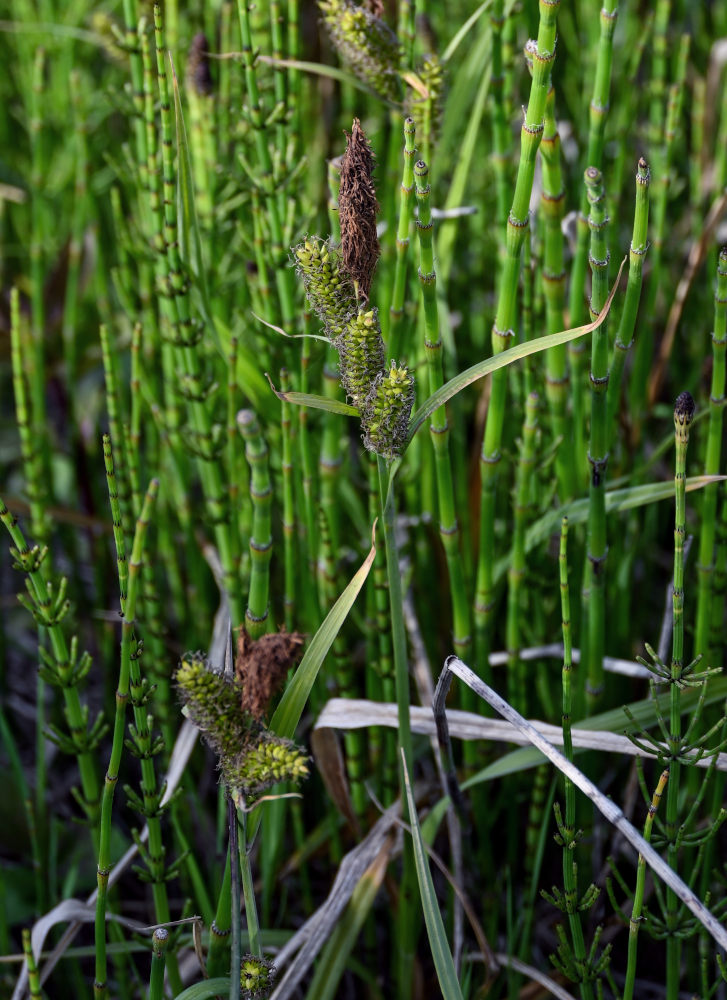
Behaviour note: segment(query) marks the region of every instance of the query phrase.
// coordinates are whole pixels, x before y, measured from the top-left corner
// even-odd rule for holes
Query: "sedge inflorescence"
[[[274,734],[243,708],[243,690],[239,680],[214,671],[201,653],[187,653],[183,658],[175,676],[176,685],[188,716],[200,730],[208,744],[217,755],[222,780],[233,798],[241,796],[246,800],[256,799],[275,784],[284,781],[299,782],[308,775],[308,757],[297,745]]]
[[[318,5],[332,42],[341,59],[355,75],[382,96],[393,101],[398,100],[400,89],[398,70],[400,58],[400,48],[398,39],[385,22],[369,10],[348,0],[319,0]]]
[[[367,308],[369,290],[380,251],[376,234],[376,215],[378,208],[373,180],[374,157],[359,121],[355,118],[342,161],[339,200],[341,230],[341,247],[311,235],[292,250],[292,256],[312,308],[322,323],[324,332],[339,354],[341,382],[350,401],[360,412],[363,443],[367,449],[390,459],[397,457],[404,447],[414,396],[414,379],[409,369],[392,361],[388,368],[377,308]]]

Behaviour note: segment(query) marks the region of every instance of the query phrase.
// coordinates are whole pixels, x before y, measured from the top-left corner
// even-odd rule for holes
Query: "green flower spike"
[[[423,138],[426,142],[433,143],[439,131],[444,93],[444,67],[437,54],[429,54],[424,56],[416,72],[426,91],[427,97],[416,91],[411,91],[406,101],[406,113],[414,119],[416,135]]]
[[[399,456],[405,442],[409,418],[414,401],[415,387],[413,376],[405,366],[397,367],[396,361],[392,361],[389,371],[379,378],[365,402],[362,423],[364,430],[364,443],[366,448],[389,459]]]
[[[381,96],[391,101],[398,101],[400,96],[398,69],[400,58],[399,42],[396,36],[386,24],[367,9],[356,5],[349,0],[319,0],[319,7],[333,44],[342,60],[358,78],[367,84]]]
[[[257,798],[274,785],[283,781],[300,782],[308,776],[308,757],[300,748],[290,741],[282,739],[264,729],[260,728],[255,735],[251,733],[245,746],[233,756],[220,758],[220,768],[223,780],[232,793],[237,793],[247,800]]]
[[[174,678],[189,719],[200,729],[210,747],[221,757],[235,755],[247,740],[250,722],[241,711],[241,688],[239,683],[211,669],[207,660],[201,653],[186,653]]]
[[[304,285],[307,297],[312,308],[323,324],[326,335],[332,340],[341,335],[347,321],[355,309],[355,298],[353,284],[343,269],[341,251],[318,237],[307,237],[304,242],[293,248],[293,260]]]
[[[253,998],[266,998],[270,993],[275,983],[276,975],[276,970],[274,965],[266,959],[250,954],[242,955],[240,976],[241,996],[245,1000],[253,1000]]]
[[[340,357],[340,373],[341,381],[348,396],[354,406],[362,408],[376,381],[385,369],[385,350],[378,319],[378,310],[373,309],[366,312],[359,313],[350,319],[342,335],[334,341]]]

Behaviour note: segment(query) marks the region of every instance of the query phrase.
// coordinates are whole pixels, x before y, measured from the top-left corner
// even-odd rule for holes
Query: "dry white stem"
[[[359,699],[331,699],[324,707],[315,723],[314,729],[334,729],[345,730],[377,726],[398,727],[398,711],[395,703],[382,703]],[[522,746],[533,742],[509,721],[484,718],[476,714],[460,710],[447,710],[450,736],[465,740],[487,740],[512,743]],[[638,748],[625,736],[605,730],[592,730],[572,728],[573,747],[599,750],[613,754],[656,757],[656,753],[648,755]],[[429,736],[436,735],[436,728],[431,709],[410,705],[411,732]],[[531,719],[528,724],[551,743],[562,746],[562,727]],[[719,753],[716,763],[717,769],[727,771],[727,753]],[[708,768],[713,758],[709,756],[696,762],[699,767]]]
[[[508,702],[482,681],[457,656],[450,656],[446,661],[438,686],[448,686],[448,674],[454,674],[522,733],[536,747],[576,786],[588,797],[607,820],[616,827],[652,870],[675,894],[697,918],[714,940],[723,950],[727,950],[727,931],[697,897],[626,818],[620,808],[603,794],[574,764],[570,762],[532,725],[510,706]]]

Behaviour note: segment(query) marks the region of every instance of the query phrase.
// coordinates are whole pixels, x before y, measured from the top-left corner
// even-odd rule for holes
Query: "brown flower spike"
[[[357,285],[361,295],[367,300],[373,275],[380,253],[376,227],[376,217],[379,210],[373,178],[375,159],[374,155],[358,119],[354,119],[351,132],[347,137],[347,147],[342,159],[340,176],[339,209],[341,233],[341,247],[345,269]]]
[[[264,635],[254,641],[243,627],[239,635],[235,665],[236,677],[242,688],[242,710],[252,716],[256,721],[260,721],[266,712],[271,699],[283,682],[290,667],[296,664],[300,657],[305,637],[298,632],[288,633],[284,631]]]

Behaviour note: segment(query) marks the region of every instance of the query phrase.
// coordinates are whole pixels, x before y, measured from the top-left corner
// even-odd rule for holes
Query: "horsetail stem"
[[[27,575],[25,595],[19,595],[19,600],[32,614],[39,626],[47,630],[51,651],[42,656],[45,665],[41,668],[43,676],[62,689],[69,737],[60,744],[64,749],[76,755],[81,779],[82,795],[76,796],[88,819],[96,854],[98,847],[98,824],[100,813],[99,783],[97,774],[96,747],[105,730],[100,716],[89,728],[87,707],[83,706],[78,691],[78,685],[90,670],[91,662],[88,652],[79,655],[75,635],[68,644],[61,622],[69,610],[65,579],[54,586],[43,566],[47,553],[47,547],[29,546],[20,527],[2,499],[0,499],[0,519],[9,533],[12,543],[11,552],[14,568],[20,569]],[[60,734],[54,731],[54,736],[60,743]]]
[[[636,193],[633,231],[629,255],[629,273],[623,309],[613,348],[608,389],[608,419],[609,436],[614,434],[614,423],[619,406],[622,389],[622,378],[625,361],[633,342],[641,291],[644,261],[648,247],[647,235],[648,223],[650,172],[648,164],[643,157],[638,161],[636,177]]]
[[[454,631],[453,644],[458,656],[465,657],[470,645],[470,616],[460,548],[460,530],[456,511],[447,415],[445,407],[439,407],[431,416],[430,433],[434,451],[437,482],[440,536],[445,553],[449,573]],[[420,250],[419,281],[424,311],[425,352],[429,374],[429,390],[432,394],[444,384],[442,342],[439,326],[433,246],[430,194],[427,165],[420,159],[414,167],[418,210],[417,228]]]
[[[684,544],[686,532],[686,505],[685,496],[686,458],[690,427],[695,411],[695,402],[688,392],[684,392],[677,398],[674,409],[675,445],[675,514],[674,541],[672,654],[670,668],[670,704],[669,727],[670,740],[677,747],[681,740],[681,683],[684,670],[684,623],[683,619],[684,599]],[[672,888],[666,887],[666,926],[670,933],[666,941],[666,1000],[675,1000],[679,992],[681,941],[674,932],[678,918],[678,900]],[[680,762],[676,759],[671,763],[666,805],[665,830],[667,842],[667,859],[671,867],[676,871],[678,858]]]
[[[242,44],[245,83],[248,101],[248,112],[254,136],[261,185],[264,192],[266,209],[270,232],[271,250],[274,264],[276,284],[282,321],[286,325],[290,325],[294,316],[293,292],[290,271],[282,265],[284,254],[283,226],[274,189],[273,162],[267,140],[256,67],[256,56],[253,49],[248,0],[238,0],[237,4]]]
[[[112,744],[101,803],[97,873],[97,893],[95,917],[95,967],[94,996],[101,998],[107,996],[106,931],[106,913],[108,881],[111,863],[112,808],[124,741],[126,708],[129,698],[132,660],[139,655],[139,641],[134,633],[136,606],[140,582],[140,568],[144,552],[146,534],[158,491],[158,480],[151,481],[137,524],[132,547],[126,598],[122,608],[123,617],[119,675],[116,692],[116,710],[114,719]],[[113,484],[113,460],[109,449],[109,483]],[[116,554],[120,562],[126,561],[124,549]]]
[[[533,66],[530,95],[521,134],[521,150],[514,196],[507,223],[506,254],[499,279],[498,303],[492,331],[493,353],[498,354],[508,347],[514,335],[516,300],[521,248],[529,230],[529,208],[537,151],[542,135],[546,100],[550,85],[551,68],[555,57],[556,20],[560,0],[539,0],[539,27],[537,43],[531,47]],[[492,375],[491,392],[481,456],[480,542],[474,614],[477,662],[482,670],[487,657],[494,605],[494,600],[495,498],[506,400],[507,372],[502,369]]]
[[[397,358],[402,351],[402,338],[405,331],[405,317],[407,261],[414,201],[414,164],[417,151],[415,144],[415,123],[413,117],[407,117],[404,122],[403,170],[401,179],[398,224],[396,239],[396,259],[394,281],[390,306],[388,330],[384,330],[384,335],[387,342],[389,358]],[[404,353],[406,357],[411,347],[405,344]]]
[[[11,358],[15,412],[26,484],[25,489],[29,502],[31,532],[41,545],[46,542],[50,533],[50,525],[46,510],[47,496],[46,479],[43,469],[41,453],[38,440],[33,433],[33,417],[26,382],[25,365],[33,348],[29,341],[29,331],[23,329],[20,311],[20,298],[18,288],[12,288],[10,298],[10,320]]]
[[[643,919],[642,915],[646,870],[646,865],[643,856],[639,853],[636,883],[629,928],[627,967],[622,1000],[633,1000],[634,992],[639,928]],[[644,826],[644,840],[648,843],[651,837],[651,830],[655,816],[669,776],[669,769],[662,771],[649,807]]]
[[[618,0],[604,0],[600,13],[600,32],[593,90],[589,112],[589,126],[586,164],[601,170],[603,165],[603,151],[606,119],[609,112],[613,50],[613,40],[618,14]],[[582,191],[580,209],[578,220],[577,243],[571,273],[569,308],[571,326],[582,323],[585,315],[585,280],[589,230],[587,222],[588,202],[586,192]],[[572,344],[572,351],[576,350],[582,344]]]
[[[551,85],[546,102],[543,138],[540,146],[543,175],[543,189],[541,202],[545,228],[542,276],[545,302],[547,334],[554,333],[565,327],[564,314],[566,273],[564,263],[564,240],[561,225],[564,214],[565,192],[562,179],[560,138],[555,117],[555,91]],[[567,436],[567,397],[569,382],[566,345],[561,345],[546,351],[545,387],[551,418],[553,439],[562,441],[556,455],[559,497],[563,502],[575,493],[574,468],[569,449],[565,444]]]
[[[250,584],[248,602],[245,614],[245,623],[248,633],[254,639],[268,631],[269,592],[270,580],[270,563],[272,555],[272,487],[269,469],[268,447],[263,436],[255,413],[250,410],[241,410],[237,416],[238,427],[245,442],[245,450],[251,473],[250,494],[253,510],[253,524],[249,542],[251,559]]]
[[[588,675],[586,689],[591,705],[598,701],[603,691],[603,661],[605,637],[605,565],[607,554],[605,496],[605,483],[608,458],[607,393],[609,379],[608,364],[609,345],[606,319],[592,335],[591,378],[591,426],[588,459],[591,469],[589,490],[588,547],[588,564],[587,575],[590,579],[588,610]],[[598,316],[605,303],[608,293],[608,260],[607,233],[608,219],[601,173],[596,167],[589,167],[584,174],[590,208],[588,222],[591,233],[589,261],[592,272],[592,292],[590,302],[591,320]]]
[[[506,631],[506,645],[508,652],[508,701],[522,714],[526,714],[528,701],[525,666],[518,653],[522,645],[521,632],[521,622],[526,617],[523,599],[523,585],[526,569],[525,536],[528,514],[531,508],[532,481],[536,452],[536,437],[538,429],[538,417],[539,399],[536,393],[531,393],[527,396],[514,493],[514,524],[510,566],[508,570],[508,589]]]
[[[705,475],[715,475],[719,473],[722,443],[723,415],[725,396],[725,352],[727,348],[727,247],[721,250],[719,257],[715,295],[714,328],[711,335],[713,363],[709,405],[709,423],[704,471]],[[712,589],[717,511],[718,487],[716,483],[705,488],[702,500],[700,527],[698,566],[698,593],[695,644],[695,652],[707,656],[710,652],[710,630],[712,606]]]
[[[492,38],[491,73],[490,85],[493,109],[493,151],[491,155],[495,171],[498,235],[505,229],[507,221],[509,190],[509,155],[510,135],[505,108],[503,53],[504,0],[494,0],[490,15]]]
[[[233,627],[239,625],[243,618],[238,572],[230,536],[231,524],[226,491],[217,459],[223,444],[219,426],[213,423],[208,402],[217,388],[203,368],[199,347],[204,328],[191,314],[188,282],[180,257],[177,228],[175,177],[172,149],[172,125],[169,89],[165,64],[165,52],[160,7],[155,3],[154,10],[158,81],[161,106],[164,217],[163,239],[166,250],[166,288],[162,299],[169,328],[167,332],[180,372],[177,379],[180,392],[187,399],[191,425],[187,428],[186,445],[194,453],[223,569],[224,583],[230,602]]]
[[[293,439],[292,434],[291,406],[284,398],[281,403],[281,432],[282,445],[281,468],[283,479],[283,502],[282,521],[284,556],[284,622],[287,631],[293,631],[296,612],[296,565],[297,561],[296,522],[294,491]],[[280,370],[280,381],[282,393],[288,392],[290,385],[290,377],[286,368]]]

